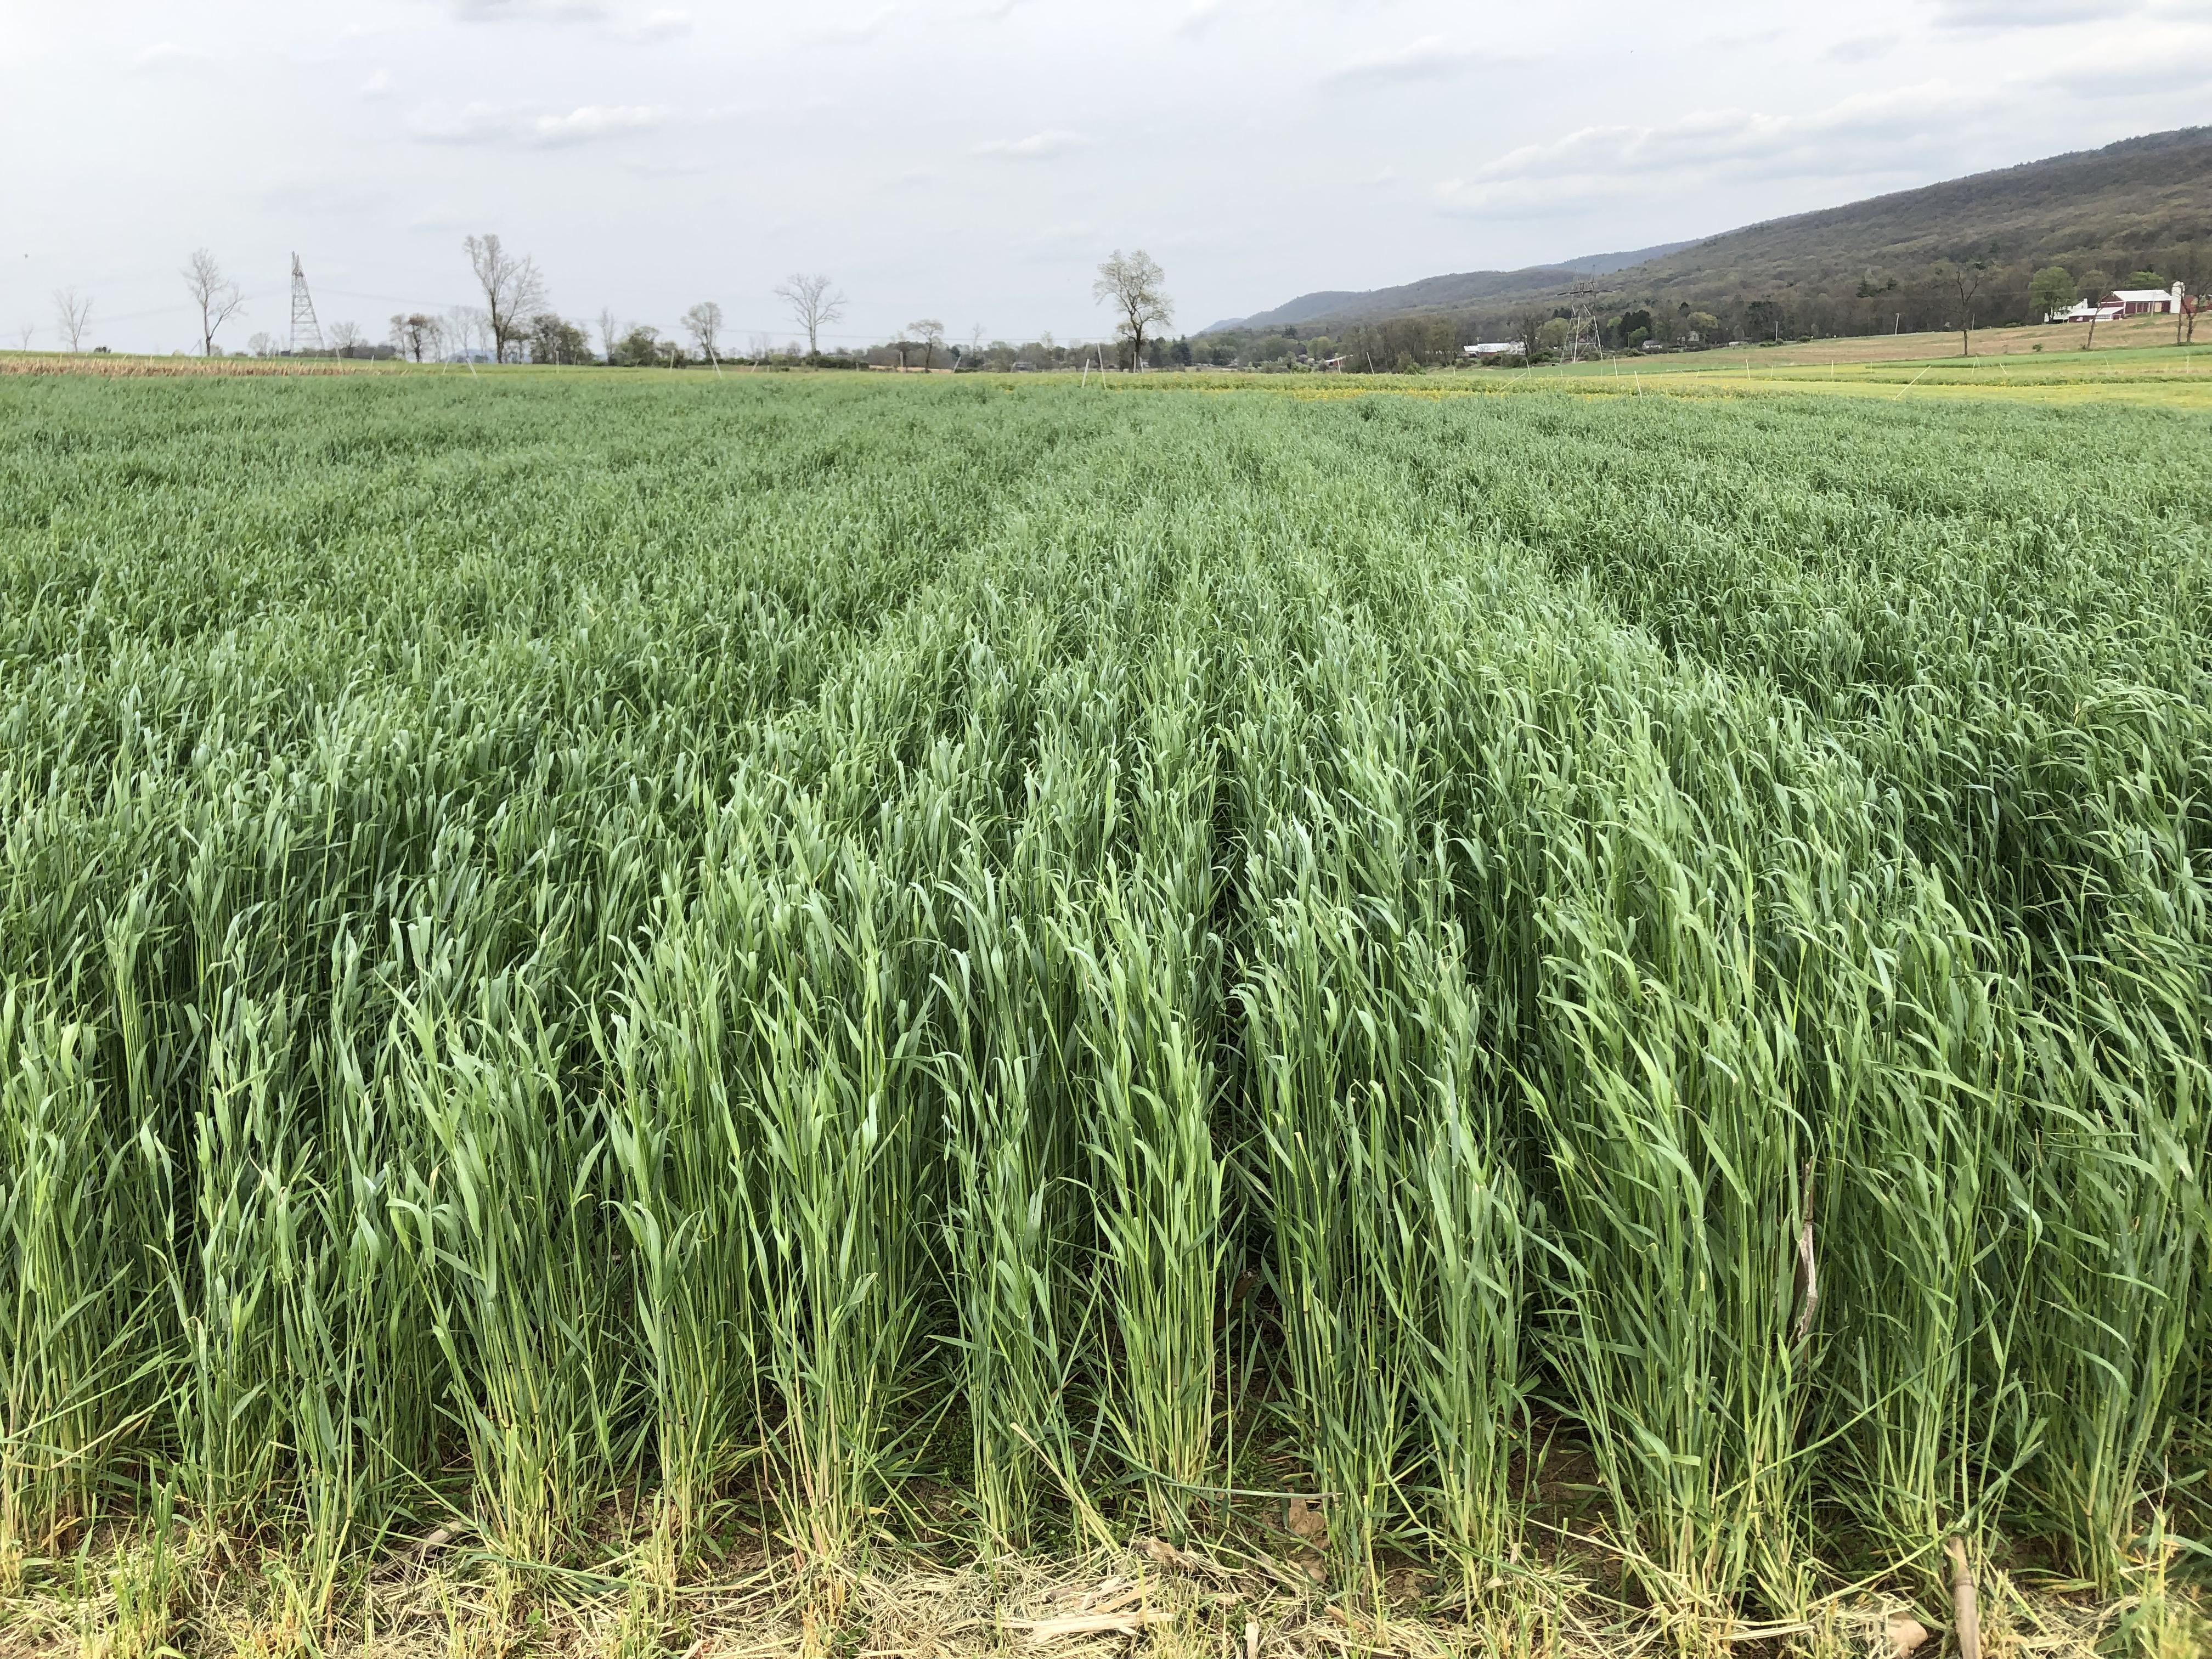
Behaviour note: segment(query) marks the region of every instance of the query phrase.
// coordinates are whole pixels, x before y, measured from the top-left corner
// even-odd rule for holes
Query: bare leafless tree
[[[709,301],[696,305],[684,313],[682,321],[684,328],[709,362],[719,368],[717,345],[719,332],[723,322],[723,313],[718,303]]]
[[[1165,276],[1163,269],[1141,248],[1125,257],[1118,249],[1099,266],[1093,290],[1095,301],[1111,305],[1120,313],[1115,325],[1116,337],[1130,343],[1133,368],[1142,368],[1146,332],[1154,325],[1172,321],[1172,304],[1160,289]]]
[[[181,272],[190,295],[201,316],[204,356],[216,355],[215,335],[240,307],[244,298],[237,283],[228,279],[209,249],[196,249]]]
[[[94,301],[90,295],[80,295],[75,289],[56,290],[52,297],[56,307],[58,333],[71,353],[80,350],[82,335],[88,330]]]
[[[547,297],[544,282],[530,256],[514,256],[505,251],[496,233],[465,238],[465,246],[476,279],[483,295],[495,361],[506,362],[510,345],[520,340],[526,331],[526,318],[544,307]]]
[[[362,331],[356,324],[348,319],[331,324],[325,332],[330,344],[338,356],[351,357],[363,341]]]
[[[481,308],[457,306],[448,308],[441,325],[445,343],[463,355],[483,349],[490,337],[485,313]]]
[[[273,354],[276,345],[275,337],[264,331],[258,331],[248,339],[247,349],[255,357],[266,357]]]
[[[2096,312],[2101,308],[2112,289],[2113,280],[2111,275],[2101,269],[2093,269],[2083,275],[2081,283],[2083,297],[2092,307],[2084,350],[2093,349],[2097,320]]]
[[[1962,356],[1971,356],[1971,331],[1972,324],[1972,302],[1992,267],[1987,259],[1948,262],[1942,269],[1944,279],[1958,296],[1960,306],[1960,323],[1962,337]]]
[[[1549,319],[1545,313],[1536,308],[1519,313],[1514,322],[1515,337],[1522,345],[1523,363],[1533,362],[1542,349],[1541,332],[1545,322]],[[1371,343],[1364,348],[1371,354]]]
[[[924,349],[925,356],[924,368],[926,372],[933,366],[934,350],[943,348],[945,342],[945,329],[942,321],[933,319],[922,319],[909,323],[907,327]]]
[[[819,356],[818,333],[843,317],[847,297],[832,288],[830,276],[793,273],[786,283],[775,289],[775,295],[786,301],[793,317],[807,335],[807,355],[811,357]]]
[[[31,344],[36,331],[36,325],[26,323],[18,325],[17,332],[19,336],[20,349],[27,352],[31,348]]]
[[[613,362],[619,330],[619,325],[611,307],[603,307],[598,318],[598,325],[601,336],[604,358],[610,365]]]

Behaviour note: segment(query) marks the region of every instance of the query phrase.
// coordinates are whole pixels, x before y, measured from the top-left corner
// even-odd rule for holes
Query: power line
[[[417,299],[338,289],[326,286],[325,291],[326,295],[372,301],[380,303],[388,303],[420,309],[423,304]],[[445,302],[433,302],[433,308],[449,309],[456,307]]]

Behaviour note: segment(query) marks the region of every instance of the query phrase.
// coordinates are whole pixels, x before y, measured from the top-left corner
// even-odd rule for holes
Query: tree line
[[[763,332],[734,351],[724,345],[725,316],[720,303],[705,300],[686,310],[672,335],[649,323],[619,320],[610,307],[589,322],[564,316],[551,305],[549,283],[532,256],[512,252],[496,233],[465,236],[462,246],[481,303],[393,313],[384,340],[374,340],[353,320],[335,320],[310,347],[262,331],[250,337],[244,349],[258,357],[298,355],[411,361],[676,368],[732,362],[824,367],[979,368],[1165,367],[1177,360],[1158,331],[1173,319],[1163,268],[1141,248],[1126,255],[1118,248],[1098,266],[1092,297],[1115,316],[1111,342],[1055,343],[1049,335],[1018,346],[994,338],[987,346],[979,324],[964,343],[951,340],[941,319],[918,318],[890,340],[863,347],[823,346],[823,336],[844,317],[849,301],[826,273],[794,272],[774,290],[796,331],[781,349]],[[195,311],[202,355],[223,356],[219,337],[242,309],[245,295],[209,249],[195,250],[181,272]],[[91,327],[94,299],[72,288],[54,293],[58,336],[72,353],[80,350]],[[30,349],[36,330],[27,324],[18,330],[21,349]]]
[[[1468,345],[1511,342],[1520,360],[1536,362],[1591,349],[1634,350],[1646,343],[1686,349],[1717,343],[1957,329],[1970,349],[1972,329],[2032,322],[2118,287],[2201,289],[2212,272],[2200,241],[2081,253],[2069,262],[2008,261],[1995,245],[1902,274],[1869,269],[1853,282],[1747,295],[1611,292],[1595,314],[1579,314],[1558,295],[1354,322],[1324,319],[1264,330],[1236,327],[1172,339],[1164,331],[1174,316],[1161,267],[1141,249],[1101,262],[1092,296],[1115,315],[1113,334],[1103,341],[986,338],[980,325],[955,340],[939,319],[915,319],[894,337],[864,346],[823,344],[849,303],[827,274],[795,272],[775,289],[793,330],[782,343],[759,331],[741,346],[726,344],[723,308],[709,300],[687,309],[673,332],[602,309],[592,320],[562,316],[536,262],[488,232],[462,243],[480,303],[392,313],[380,340],[349,319],[329,324],[315,355],[415,361],[663,367],[751,365],[1042,370],[1340,366],[1368,372],[1403,371],[1463,361]],[[222,355],[221,336],[243,310],[244,294],[207,248],[195,250],[181,270],[202,353]],[[54,291],[55,335],[69,351],[82,350],[93,326],[94,297],[73,288]],[[291,355],[295,344],[265,331],[252,335],[245,349],[256,356]],[[19,345],[30,349],[36,328],[19,327]],[[2193,339],[2193,313],[2177,325],[2181,337]]]

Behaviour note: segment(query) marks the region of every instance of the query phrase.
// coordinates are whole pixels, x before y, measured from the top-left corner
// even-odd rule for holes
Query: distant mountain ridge
[[[1699,239],[1692,238],[1632,251],[1577,257],[1560,263],[1563,267],[1578,275],[1593,276],[1607,275],[1694,246]]]
[[[2078,276],[2094,267],[2114,277],[2135,270],[2158,270],[2197,289],[2212,274],[2212,126],[2154,134],[1758,223],[1701,239],[1512,270],[1453,273],[1366,292],[1320,291],[1213,329],[1323,325],[1328,329],[1409,317],[1492,319],[1559,304],[1579,278],[1601,277],[1600,304],[1716,311],[1738,323],[1756,305],[1768,319],[1787,316],[1814,330],[1871,327],[1877,299],[1883,326],[1917,317],[1923,326],[1947,326],[1940,272],[1946,262],[1984,260],[1990,274],[1977,300],[1980,320],[1996,323],[2026,307],[2028,272],[2043,264],[2065,264]]]
[[[1693,246],[1694,239],[1630,251],[1589,255],[1509,270],[1479,270],[1427,278],[1409,284],[1370,291],[1321,291],[1302,295],[1269,311],[1217,322],[1199,332],[1212,333],[1231,328],[1269,328],[1323,317],[1350,320],[1436,305],[1449,305],[1456,298],[1479,298],[1528,285],[1532,279],[1571,280],[1579,276],[1605,276]]]

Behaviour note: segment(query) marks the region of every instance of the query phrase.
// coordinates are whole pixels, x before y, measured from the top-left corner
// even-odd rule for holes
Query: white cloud
[[[1249,18],[1255,9],[1248,3],[1231,6],[1227,0],[1190,0],[1185,14],[1174,26],[1174,33],[1182,39],[1194,40],[1201,38],[1224,26],[1231,27]]]
[[[1899,44],[1899,37],[1894,34],[1881,34],[1854,37],[1838,41],[1828,47],[1822,56],[1828,60],[1847,64],[1866,62],[1889,53]]]
[[[1936,22],[1948,28],[1990,30],[2058,26],[2080,22],[2115,21],[2140,9],[2141,0],[1939,0],[1934,9]]]
[[[2043,83],[2087,98],[2133,97],[2191,90],[2212,82],[2212,31],[2138,29],[2090,43],[2043,76]]]
[[[884,3],[856,16],[834,18],[825,22],[817,22],[812,31],[815,39],[825,42],[848,44],[871,40],[881,33],[899,15],[900,8]]]
[[[1079,132],[1057,129],[1037,131],[1018,139],[989,141],[975,148],[976,155],[1031,160],[1047,159],[1090,147],[1090,141]]]
[[[1699,37],[1699,44],[1706,47],[1733,51],[1764,48],[1783,40],[1788,32],[1781,27],[1765,27],[1754,29],[1709,33]]]
[[[208,63],[215,60],[215,54],[205,50],[171,42],[161,42],[149,46],[141,51],[133,60],[133,67],[143,70]]]
[[[1193,38],[1200,34],[1222,15],[1221,0],[1192,0],[1188,11],[1177,26],[1177,33]]]
[[[1099,238],[1099,228],[1091,222],[1080,220],[1044,226],[1020,238],[1015,245],[1035,257],[1041,256],[1054,258],[1085,254]]]
[[[379,68],[361,84],[360,90],[364,96],[375,97],[388,95],[392,87],[392,81],[388,71]]]
[[[483,103],[466,105],[454,118],[447,121],[428,120],[416,123],[416,136],[427,142],[453,144],[514,144],[535,148],[550,148],[580,144],[650,130],[663,124],[666,112],[649,106],[580,106],[563,114],[527,112]]]
[[[1418,39],[1401,47],[1363,52],[1349,58],[1323,78],[1328,83],[1341,86],[1446,78],[1461,74],[1476,62],[1479,55],[1472,49],[1453,45],[1443,36],[1432,34]]]
[[[275,212],[292,220],[306,216],[354,219],[386,210],[392,204],[395,195],[388,186],[373,184],[349,184],[334,187],[329,180],[313,177],[295,177],[273,182],[255,192],[256,199]]]
[[[1933,82],[1846,99],[1807,115],[1779,115],[1735,107],[1697,112],[1659,125],[1590,125],[1547,143],[1521,146],[1467,176],[1440,181],[1437,198],[1447,210],[1474,214],[1511,214],[1635,195],[1661,179],[1677,187],[1720,179],[1834,173],[1844,158],[1858,177],[1908,167],[1933,138],[1955,131],[1993,96]]]
[[[673,39],[690,33],[694,27],[692,16],[688,11],[675,9],[656,9],[638,21],[618,27],[616,32],[622,39],[641,44],[653,43]]]
[[[459,21],[475,22],[542,21],[563,22],[593,21],[606,16],[606,7],[592,0],[454,0],[451,12]]]

